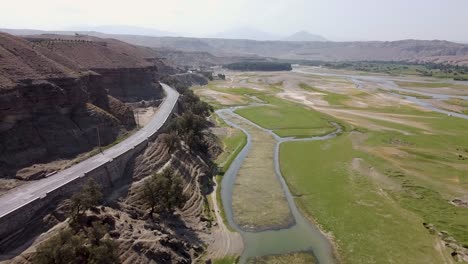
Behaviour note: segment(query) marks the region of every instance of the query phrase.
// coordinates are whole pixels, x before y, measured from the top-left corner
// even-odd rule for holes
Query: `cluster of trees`
[[[248,62],[242,62],[227,64],[222,67],[232,70],[247,71],[291,71],[292,69],[291,63],[281,62],[273,62],[261,61],[255,62],[252,61]]]
[[[103,196],[100,188],[98,184],[94,180],[90,180],[87,184],[84,185],[82,191],[74,194],[71,199],[71,219],[73,224],[79,224],[83,217],[85,212],[93,207],[97,206],[101,201]]]
[[[99,204],[102,198],[102,193],[97,183],[93,181],[89,181],[80,192],[74,194],[71,200],[71,219],[70,228],[64,229],[54,236],[39,245],[36,251],[36,255],[31,262],[38,264],[42,264],[57,263],[57,264],[74,263],[80,264],[85,263],[118,263],[119,259],[117,253],[118,247],[114,240],[105,237],[109,229],[107,225],[95,220],[85,219],[85,212]]]
[[[167,132],[169,135],[165,137],[166,142],[170,147],[174,147],[178,144],[178,140],[183,140],[190,149],[202,152],[207,154],[208,148],[207,142],[204,139],[204,131],[208,128],[210,124],[207,118],[214,110],[212,106],[200,100],[199,97],[194,94],[192,90],[186,89],[183,92],[179,102],[183,112],[183,114],[171,120],[167,127]]]
[[[150,207],[150,215],[152,218],[154,213],[162,214],[165,213],[173,213],[175,208],[181,207],[185,202],[185,197],[183,194],[183,187],[180,175],[169,168],[165,168],[161,173],[157,173],[145,180],[140,191],[140,197]]]
[[[32,262],[36,264],[48,264],[52,263],[61,264],[103,263],[118,263],[119,259],[117,254],[118,246],[112,239],[105,238],[105,234],[107,234],[108,230],[107,226],[94,221],[91,226],[83,229],[84,230],[77,232],[68,228],[58,233],[58,234],[39,245],[36,251],[36,255]]]
[[[402,62],[388,61],[390,62],[380,61],[360,61],[356,62],[334,62],[324,63],[323,66],[336,69],[348,69],[360,71],[375,72],[380,72],[392,74],[406,73],[413,74],[415,72],[419,75],[424,76],[428,76],[452,78],[456,80],[468,80],[468,67],[466,66],[454,65],[428,62],[424,63]]]

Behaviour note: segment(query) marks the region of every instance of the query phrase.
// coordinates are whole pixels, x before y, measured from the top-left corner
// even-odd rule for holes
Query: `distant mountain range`
[[[232,35],[226,34],[224,39],[215,38],[161,37],[138,35],[107,34],[91,31],[77,31],[77,33],[103,38],[113,38],[136,45],[144,46],[161,49],[166,49],[190,52],[200,57],[206,56],[207,53],[220,57],[248,57],[257,58],[261,57],[268,58],[304,60],[339,61],[396,61],[444,63],[464,65],[468,65],[468,45],[446,41],[436,40],[412,40],[390,41],[357,41],[353,42],[311,41],[321,37],[305,32],[300,32],[279,41],[271,40],[225,39],[229,37],[243,37],[239,35]],[[75,31],[59,31],[51,32],[32,30],[22,30],[0,29],[5,32],[16,35],[59,34],[75,34]],[[172,54],[176,57],[180,57],[180,54]],[[244,34],[253,32],[245,30]],[[262,36],[267,39],[267,34]]]
[[[187,37],[186,35],[178,33],[143,27],[122,25],[105,25],[101,26],[75,26],[60,30],[46,31],[30,29],[0,29],[3,33],[4,32],[16,35],[33,35],[49,33],[59,34],[86,33],[97,36],[101,33],[107,34],[126,35],[148,36],[161,37]],[[327,41],[324,37],[310,33],[306,31],[300,31],[288,36],[283,36],[266,32],[252,28],[246,27],[239,28],[234,28],[226,31],[211,35],[208,35],[209,38],[230,39],[254,40],[261,41],[278,41],[282,40],[287,41]]]
[[[329,41],[323,37],[319,35],[313,34],[306,31],[300,31],[288,37],[282,39],[282,40],[289,41],[298,41],[302,42],[307,41],[315,41],[322,42]]]
[[[279,36],[265,32],[255,29],[246,27],[242,27],[240,28],[235,28],[222,32],[213,35],[209,35],[209,37],[215,38],[228,39],[241,39],[258,40],[260,41],[275,40],[279,38]]]
[[[68,31],[83,31],[100,32],[108,34],[136,35],[153,36],[182,36],[182,34],[174,33],[175,32],[164,31],[152,28],[134,26],[122,25],[104,25],[102,26],[75,26],[65,29]]]
[[[293,34],[289,36],[283,36],[275,34],[264,32],[253,28],[245,27],[236,28],[213,35],[209,36],[213,38],[230,39],[252,40],[263,41],[278,41],[282,40],[287,41],[327,41],[324,37],[310,33],[306,31],[300,31]]]

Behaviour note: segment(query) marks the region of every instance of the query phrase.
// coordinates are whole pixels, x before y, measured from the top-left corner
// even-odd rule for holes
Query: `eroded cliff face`
[[[151,50],[112,40],[104,40],[95,38],[85,39],[79,37],[43,36],[32,39],[26,39],[0,33],[0,178],[13,178],[26,180],[37,179],[62,168],[62,164],[54,165],[49,162],[64,159],[72,159],[80,154],[91,150],[101,142],[102,147],[113,142],[118,138],[124,136],[136,127],[132,109],[124,103],[144,100],[160,100],[163,96],[158,80],[158,70],[163,64],[156,58],[151,59]]]
[[[36,80],[24,82],[7,90],[2,90],[0,97],[1,108],[0,113],[0,177],[28,177],[33,175],[21,173],[17,174],[18,170],[36,163],[41,163],[60,158],[68,158],[80,153],[87,151],[98,145],[98,129],[102,146],[109,144],[135,127],[132,110],[122,102],[109,96],[100,84],[101,77],[97,75],[86,75],[78,78],[69,78],[46,80]],[[48,172],[34,172],[36,178]]]
[[[163,97],[162,88],[156,79],[154,73],[158,68],[150,66],[152,67],[138,68],[128,68],[106,69],[93,69],[102,76],[102,83],[110,95],[120,100],[127,102],[138,102],[144,100],[153,100]]]

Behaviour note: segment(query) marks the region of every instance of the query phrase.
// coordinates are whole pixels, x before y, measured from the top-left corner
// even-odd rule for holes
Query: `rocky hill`
[[[104,198],[84,212],[79,218],[73,218],[74,198],[70,200],[71,192],[64,192],[36,214],[24,228],[0,239],[0,262],[13,263],[53,263],[40,258],[45,249],[54,251],[54,257],[66,254],[68,258],[88,257],[93,243],[75,243],[64,245],[69,241],[108,241],[111,252],[104,246],[96,249],[100,256],[113,256],[114,260],[91,262],[95,263],[202,263],[206,257],[207,245],[216,242],[211,235],[213,223],[210,206],[206,196],[213,191],[213,174],[217,171],[212,160],[221,152],[220,143],[209,130],[197,131],[201,136],[197,144],[193,144],[195,138],[186,142],[182,134],[174,138],[176,126],[193,105],[197,99],[187,89],[193,82],[189,74],[171,76],[170,80],[181,92],[177,116],[146,148],[134,155],[125,166],[120,180],[114,182],[110,177],[104,176],[98,180],[99,186],[97,192],[102,192]],[[150,210],[147,199],[142,196],[146,181],[164,169],[173,171],[181,181],[181,190],[179,194],[183,201],[174,211],[160,211],[154,214]],[[212,124],[206,120],[207,114],[202,114],[204,119],[191,113],[191,117],[200,118],[209,128]],[[68,230],[73,235],[64,241],[59,240]],[[59,243],[62,247],[40,247],[48,243]],[[83,187],[75,195],[83,193],[92,194]],[[187,130],[181,128],[180,133]]]
[[[79,33],[104,38],[114,38],[131,44],[167,50],[175,50],[193,53],[209,53],[219,58],[231,57],[267,57],[283,59],[332,61],[392,61],[425,62],[444,63],[464,65],[468,65],[468,44],[464,44],[438,40],[417,40],[383,41],[334,42],[328,41],[300,41],[305,39],[294,39],[299,41],[262,41],[238,39],[195,38],[175,37],[158,37],[135,35],[127,35],[107,34],[89,31]],[[0,31],[7,31],[13,34],[42,34],[46,31],[0,29]],[[64,31],[60,34],[74,35],[76,33]],[[197,54],[199,58],[206,55]],[[231,63],[236,61],[228,61]]]
[[[46,163],[52,160],[72,157],[89,150],[98,145],[97,131],[99,128],[101,145],[108,145],[135,127],[135,122],[132,110],[125,102],[160,99],[162,95],[157,79],[167,70],[167,66],[155,57],[155,53],[151,49],[133,46],[119,41],[80,36],[70,36],[48,35],[21,38],[0,32],[0,178],[9,178],[32,179],[42,177],[55,168],[42,169],[37,164]]]
[[[309,32],[305,31],[299,31],[289,36],[282,39],[282,40],[287,41],[319,41],[323,42],[328,40],[319,35],[313,34]]]
[[[141,37],[135,38],[131,36],[114,36],[124,41],[135,44],[153,47],[171,47],[179,50],[193,52],[209,52],[218,56],[259,56],[286,59],[334,61],[363,61],[367,60],[378,61],[393,61],[426,62],[447,63],[464,65],[468,65],[468,45],[444,41],[407,40],[388,42],[307,42],[273,41],[234,40],[222,39],[206,39],[163,37]]]

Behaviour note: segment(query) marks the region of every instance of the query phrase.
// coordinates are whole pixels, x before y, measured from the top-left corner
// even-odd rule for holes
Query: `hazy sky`
[[[443,39],[459,41],[468,41],[468,0],[0,0],[0,27],[45,29],[58,30],[80,25],[96,26],[101,25],[127,25],[148,27],[168,31],[200,36],[212,34],[234,28],[247,26],[266,32],[285,35],[301,30],[322,35],[331,40],[391,40],[412,38],[419,39]]]

